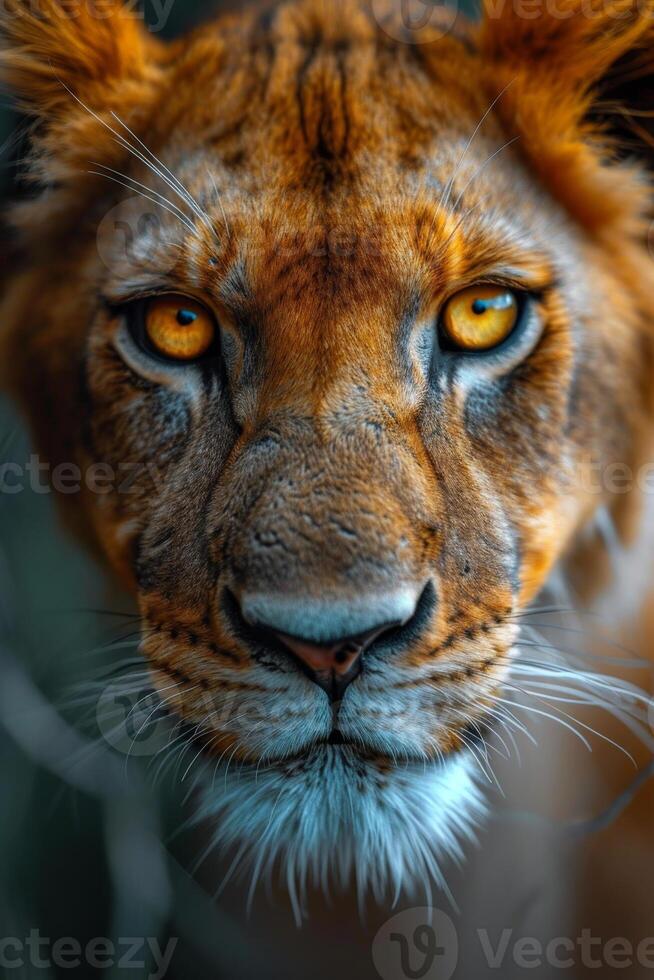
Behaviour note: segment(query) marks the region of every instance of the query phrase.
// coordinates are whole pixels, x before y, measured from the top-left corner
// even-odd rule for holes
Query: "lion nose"
[[[397,591],[368,597],[359,596],[348,600],[296,598],[285,595],[242,594],[240,598],[241,613],[245,621],[284,646],[322,687],[327,678],[350,682],[357,675],[361,655],[376,640],[388,632],[409,622],[415,614],[421,590],[408,587]]]
[[[353,671],[365,649],[371,645],[378,637],[388,630],[401,624],[399,622],[385,625],[358,636],[347,637],[330,644],[317,644],[305,639],[276,631],[272,631],[279,641],[314,674],[321,675],[332,673],[341,679]]]

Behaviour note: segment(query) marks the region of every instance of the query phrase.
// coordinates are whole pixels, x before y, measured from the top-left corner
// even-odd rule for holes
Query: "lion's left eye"
[[[206,354],[214,344],[217,329],[216,322],[210,311],[201,304],[181,295],[172,294],[152,298],[146,302],[143,313],[145,335],[157,354],[174,360],[185,361],[195,360]]]
[[[518,322],[520,310],[520,302],[517,293],[502,287],[487,285],[468,287],[456,294],[445,305],[442,315],[442,329],[451,347],[464,351],[475,352],[486,351],[496,347],[509,337]]]

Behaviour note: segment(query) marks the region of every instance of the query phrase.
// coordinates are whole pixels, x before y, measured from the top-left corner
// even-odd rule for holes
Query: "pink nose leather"
[[[279,640],[302,662],[312,671],[317,674],[334,674],[339,677],[344,677],[350,672],[364,651],[382,633],[389,627],[383,627],[369,632],[360,636],[348,638],[329,644],[321,645],[312,643],[300,638],[291,636],[281,633],[276,633]]]

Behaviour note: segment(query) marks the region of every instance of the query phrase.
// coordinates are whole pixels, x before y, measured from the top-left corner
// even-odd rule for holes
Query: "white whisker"
[[[153,203],[158,204],[164,209],[179,219],[194,235],[196,231],[195,227],[184,212],[167,198],[147,185],[112,168],[105,167],[101,164],[93,164],[101,169],[98,171],[90,170],[86,173],[97,176],[102,176],[119,184],[129,190],[133,190],[139,196]]]
[[[450,198],[454,183],[467,154],[484,123],[510,86],[511,86],[516,79],[512,79],[501,91],[490,104],[479,120],[465,146],[456,164],[453,172],[447,183],[440,204],[441,209],[446,209]]]
[[[130,128],[113,110],[111,115],[132,137],[154,161],[158,173],[165,180],[166,176],[170,179],[166,181],[179,195],[185,199],[196,215],[206,226],[213,236],[216,232],[209,217],[193,196],[177,177]]]

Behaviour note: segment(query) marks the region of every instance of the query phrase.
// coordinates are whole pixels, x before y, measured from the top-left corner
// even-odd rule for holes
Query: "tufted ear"
[[[95,109],[101,109],[114,97],[117,86],[139,86],[151,71],[159,45],[146,31],[133,3],[129,8],[118,0],[4,0],[0,9],[0,80],[13,91],[21,108],[29,114],[53,120],[70,109],[72,93]]]
[[[643,188],[643,165],[654,170],[654,0],[486,0],[479,42],[487,64],[490,84],[499,96],[497,110],[519,140],[532,168],[568,208],[587,228],[598,232],[618,222],[642,230],[643,212],[651,208],[651,195]]]
[[[9,88],[23,112],[35,118],[37,124],[33,129],[30,177],[48,186],[69,182],[88,166],[89,161],[101,160],[107,164],[120,160],[121,146],[108,127],[117,125],[112,113],[136,127],[140,117],[146,118],[160,90],[159,82],[168,47],[148,33],[133,4],[124,4],[117,0],[3,0],[0,4],[0,81]]]

